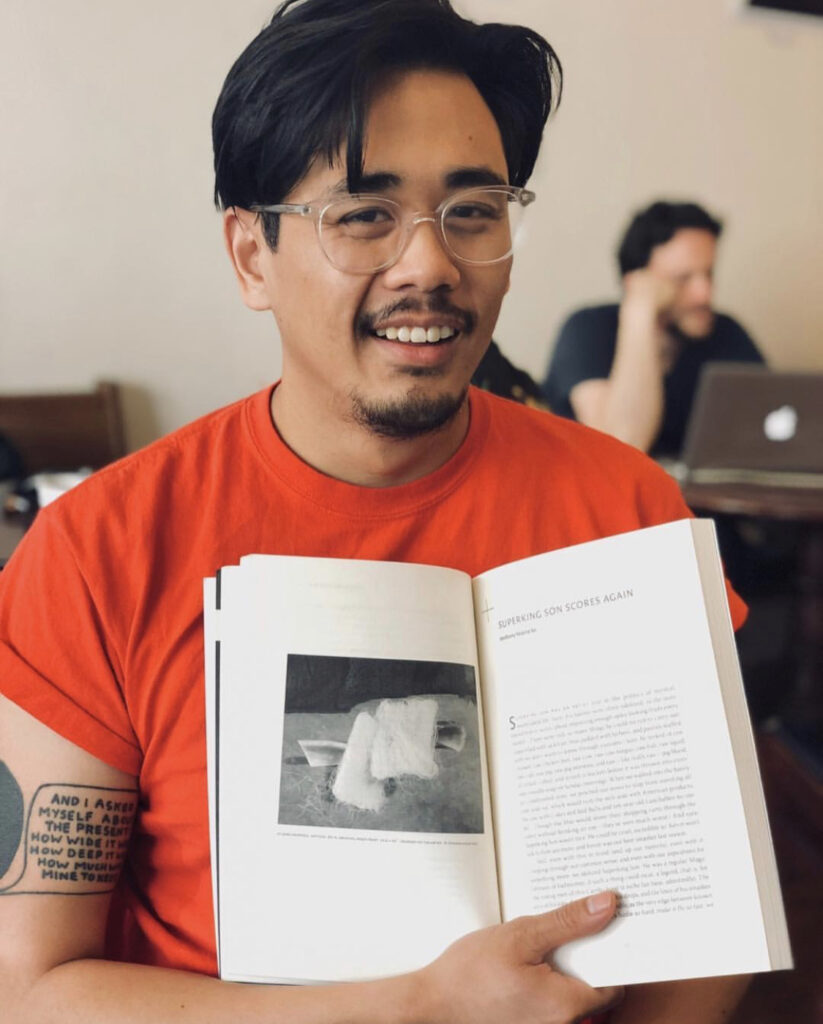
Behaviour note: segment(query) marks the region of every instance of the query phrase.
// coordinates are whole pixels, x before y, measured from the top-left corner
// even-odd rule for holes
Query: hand
[[[508,923],[471,933],[452,945],[435,961],[419,973],[422,1004],[420,1018],[431,1024],[498,1024],[505,1021],[515,1021],[519,1024],[568,1024],[614,1005],[622,998],[622,988],[595,989],[554,969],[548,961],[552,950],[574,939],[600,931],[613,917],[617,901],[613,893],[601,893],[597,897],[576,901],[544,914],[520,917]]]
[[[669,319],[668,315],[676,299],[677,287],[675,283],[644,268],[625,274],[623,280],[624,294],[620,313],[626,312],[638,316],[644,315],[664,326]]]

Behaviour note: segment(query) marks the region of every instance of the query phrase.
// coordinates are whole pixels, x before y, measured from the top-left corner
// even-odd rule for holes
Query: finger
[[[595,989],[602,998],[602,1002],[598,1004],[597,1012],[606,1012],[616,1007],[623,1001],[625,994],[625,990],[623,986],[612,986]]]
[[[511,922],[519,952],[524,961],[539,962],[554,949],[574,939],[599,932],[612,918],[616,910],[617,902],[616,893],[609,891],[604,891],[567,904],[546,913],[522,917]]]
[[[644,285],[649,279],[649,271],[642,269],[628,272],[624,277],[623,282],[624,290],[628,293],[636,293],[643,290]]]
[[[588,1021],[593,1014],[605,1014],[621,1004],[624,992],[623,988],[589,988],[589,996],[592,992],[596,993],[594,1000],[584,995],[580,998],[576,1011],[577,1015],[574,1019],[574,1024],[580,1024],[584,1021]]]
[[[563,998],[563,1004],[575,1022],[587,1020],[593,1015],[598,1015],[609,1011],[620,1004],[624,996],[624,988],[617,987],[592,988],[581,981],[567,976],[554,974],[555,985],[559,978],[564,985]],[[553,992],[557,993],[556,986]]]

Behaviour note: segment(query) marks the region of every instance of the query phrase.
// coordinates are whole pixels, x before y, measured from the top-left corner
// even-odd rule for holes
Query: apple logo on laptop
[[[765,435],[770,441],[783,442],[790,440],[796,435],[798,416],[797,411],[791,405],[785,405],[772,411],[765,417],[763,427]]]

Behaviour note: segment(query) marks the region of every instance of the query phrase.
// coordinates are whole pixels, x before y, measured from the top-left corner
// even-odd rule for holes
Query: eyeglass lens
[[[406,241],[408,230],[402,206],[392,201],[374,197],[355,197],[335,201],[325,208],[320,220],[320,240],[326,254],[334,265],[349,272],[370,272],[389,264],[398,257]],[[441,210],[440,230],[447,249],[461,261],[480,264],[497,262],[510,254],[523,209],[517,198],[507,191],[484,188],[460,193]]]

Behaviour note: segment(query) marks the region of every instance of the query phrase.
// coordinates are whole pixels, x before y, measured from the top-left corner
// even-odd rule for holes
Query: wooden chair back
[[[17,450],[22,458],[26,474],[48,471],[68,471],[87,466],[96,469],[126,454],[126,449],[118,385],[101,381],[92,392],[70,393],[0,395],[0,431]]]

